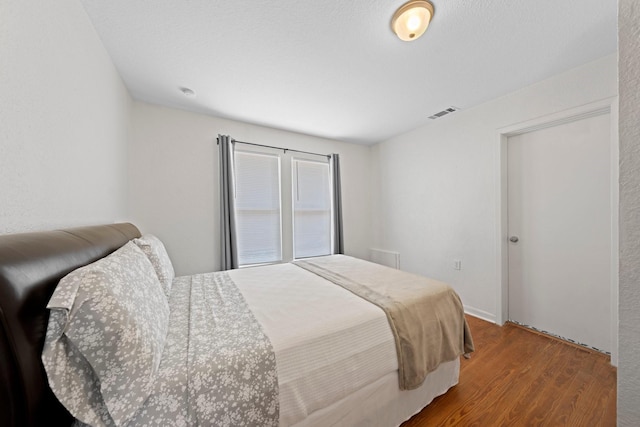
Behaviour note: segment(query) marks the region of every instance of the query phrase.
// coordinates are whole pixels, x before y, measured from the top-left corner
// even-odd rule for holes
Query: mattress
[[[401,391],[398,385],[398,365],[394,338],[386,316],[383,310],[339,286],[293,264],[281,264],[234,270],[226,272],[244,298],[247,306],[271,342],[277,374],[279,413],[278,425],[283,426],[397,426],[425,406],[435,397],[447,391],[458,379],[459,359],[445,363],[429,375],[422,386],[415,390]],[[174,426],[198,425],[198,411],[190,410],[190,374],[185,355],[190,354],[189,307],[194,305],[193,284],[218,273],[174,278],[170,301],[170,327],[154,390],[132,421],[130,425],[148,425],[150,420],[171,419]],[[221,314],[211,307],[213,316]]]
[[[398,366],[393,335],[383,310],[339,286],[292,264],[263,267],[175,278],[169,300],[169,328],[151,394],[129,421],[128,425],[190,425],[246,425],[245,421],[234,422],[226,415],[212,414],[209,410],[224,400],[256,402],[245,388],[235,395],[228,387],[228,381],[240,382],[239,378],[229,375],[219,381],[203,383],[201,373],[224,369],[230,364],[233,369],[242,368],[241,376],[249,387],[277,384],[278,392],[273,401],[270,424],[301,426],[390,426],[399,424],[458,382],[459,358],[443,363],[415,390],[405,391],[399,389]],[[255,371],[229,357],[231,348],[223,336],[241,337],[232,341],[234,354],[248,354],[250,363],[259,367]],[[270,367],[263,367],[252,349],[268,347],[267,357],[274,362]],[[225,315],[229,310],[253,319],[251,329],[238,319]],[[114,425],[105,407],[100,407],[100,419],[95,424]],[[261,341],[244,340],[248,330],[260,330]],[[269,384],[255,376],[253,372],[270,377]],[[255,413],[242,410],[244,420]],[[95,395],[97,389],[89,389],[86,395]],[[224,330],[221,319],[231,324]],[[120,292],[123,298],[128,298],[128,292]],[[217,280],[224,275],[230,280]],[[112,324],[104,324],[106,331]],[[89,388],[95,383],[87,382]]]
[[[398,368],[394,339],[385,314],[381,309],[344,289],[292,264],[280,264],[229,271],[229,275],[241,291],[248,305],[270,339],[276,356],[280,402],[280,426],[288,426],[299,423],[318,410],[328,407],[388,375],[395,376],[395,387],[398,387],[396,372]]]
[[[398,426],[415,414],[419,412],[435,398],[445,393],[458,382],[460,366],[460,358],[453,361],[443,363],[434,371],[429,374],[422,385],[415,390],[399,390],[397,372],[391,373],[347,396],[328,407],[315,412],[294,427],[387,427]]]

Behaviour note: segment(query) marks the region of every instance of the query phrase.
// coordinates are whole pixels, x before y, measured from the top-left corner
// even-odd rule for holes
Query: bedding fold
[[[191,425],[232,426],[242,425],[253,426],[277,426],[279,418],[278,386],[275,355],[270,342],[237,287],[226,271],[192,276],[188,358],[189,370],[189,405],[191,412]]]
[[[421,385],[429,372],[434,371],[441,363],[450,361],[460,356],[474,351],[474,346],[468,325],[465,318],[462,302],[456,292],[447,284],[431,279],[343,255],[334,255],[293,262],[298,266],[336,284],[381,308],[385,312],[395,339],[399,373],[399,387],[403,390],[415,389]]]

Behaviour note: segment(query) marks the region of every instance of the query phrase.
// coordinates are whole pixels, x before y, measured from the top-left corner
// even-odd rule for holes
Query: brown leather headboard
[[[139,230],[132,224],[122,223],[43,232],[0,235],[0,426],[15,426],[70,425],[73,419],[57,400],[49,388],[41,357],[49,315],[46,306],[59,280],[74,269],[88,264],[109,254],[140,234]]]

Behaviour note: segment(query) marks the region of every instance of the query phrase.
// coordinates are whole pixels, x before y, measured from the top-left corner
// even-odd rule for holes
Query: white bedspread
[[[292,264],[280,264],[256,268],[248,268],[230,271],[229,275],[239,288],[258,321],[271,341],[276,357],[280,398],[280,426],[288,426],[298,423],[315,411],[327,406],[397,370],[398,366],[394,339],[385,314],[382,310],[344,289]]]

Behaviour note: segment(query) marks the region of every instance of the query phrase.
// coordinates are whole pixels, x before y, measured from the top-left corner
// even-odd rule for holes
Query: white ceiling
[[[617,45],[617,0],[432,0],[436,14],[424,37],[412,42],[401,42],[390,29],[390,18],[404,0],[82,0],[87,12],[134,99],[277,128],[346,141],[369,144],[381,141],[429,122],[428,116],[450,106],[466,109],[616,51]],[[180,86],[193,89],[197,95],[190,99],[179,91]]]

